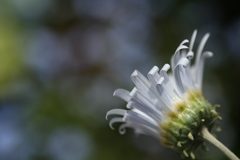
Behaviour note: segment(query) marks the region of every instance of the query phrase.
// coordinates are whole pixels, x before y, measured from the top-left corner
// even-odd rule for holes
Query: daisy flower
[[[194,151],[201,146],[205,148],[203,144],[204,140],[202,132],[205,129],[210,132],[215,125],[216,120],[222,119],[216,111],[217,105],[213,106],[206,100],[202,94],[202,83],[204,64],[205,58],[212,57],[213,53],[209,51],[203,51],[205,45],[209,37],[208,32],[202,39],[195,54],[193,50],[193,47],[197,33],[196,29],[192,35],[191,40],[185,40],[180,43],[171,59],[171,63],[172,73],[168,73],[171,65],[165,64],[160,70],[156,65],[147,73],[147,78],[138,71],[136,70],[132,73],[131,78],[135,86],[130,92],[124,89],[116,89],[113,95],[118,97],[127,102],[126,109],[113,109],[107,112],[106,119],[110,116],[114,115],[115,117],[110,120],[109,124],[112,129],[114,129],[113,125],[116,123],[121,123],[119,130],[120,134],[124,134],[126,132],[126,128],[131,128],[138,134],[143,134],[151,136],[161,141],[163,145],[171,148],[181,153],[182,157],[190,157],[191,159],[195,159]],[[195,63],[191,63],[195,56]]]

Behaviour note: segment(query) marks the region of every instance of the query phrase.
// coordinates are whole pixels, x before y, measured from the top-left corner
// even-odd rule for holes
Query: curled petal
[[[124,116],[126,114],[126,110],[120,109],[113,109],[109,111],[108,111],[106,115],[106,119],[108,119],[108,116],[111,115],[117,115]]]
[[[194,55],[195,54],[191,51],[189,51],[186,56],[188,59],[192,59]]]
[[[139,113],[135,111],[129,110],[127,114],[129,114],[126,117],[126,122],[131,123],[137,123],[148,126],[150,128],[157,130],[158,128],[158,124],[150,117],[144,113],[139,112]]]
[[[180,51],[184,49],[188,49],[188,47],[182,44],[188,43],[190,41],[186,40],[185,40],[183,41],[182,42],[176,50],[175,53],[172,58],[171,61],[172,68],[176,68],[175,67],[180,59],[181,59]]]
[[[112,125],[115,123],[122,123],[126,121],[122,119],[124,118],[116,117],[114,118],[112,118],[109,123],[110,128],[114,130],[114,127]]]
[[[124,134],[126,133],[126,127],[130,128],[134,128],[130,125],[128,124],[122,124],[119,128],[119,133],[123,135]]]
[[[174,70],[174,73],[175,81],[179,90],[181,93],[185,93],[185,89],[186,85],[185,87],[184,83],[187,83],[186,80],[185,69],[189,63],[189,60],[186,58],[181,58],[181,59],[176,66]]]
[[[129,102],[131,98],[130,93],[130,92],[124,89],[118,89],[114,91],[113,95],[118,97],[127,102]]]
[[[188,47],[182,44],[189,43],[189,40],[186,39],[182,41],[179,46],[176,50],[175,53],[178,52],[183,49],[187,49]]]
[[[128,123],[126,124],[122,124],[119,128],[119,133],[121,134],[125,134],[126,130],[126,128],[132,128],[135,130],[135,134],[136,132],[139,133],[149,135],[157,139],[160,139],[159,130],[153,130],[149,128],[146,126],[134,123]]]

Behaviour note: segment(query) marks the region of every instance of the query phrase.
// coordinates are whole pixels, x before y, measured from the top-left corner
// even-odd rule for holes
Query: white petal
[[[159,128],[158,123],[148,116],[145,116],[141,114],[131,110],[128,110],[125,119],[127,123],[138,123],[142,125],[145,125],[153,129],[157,129],[156,130]]]
[[[205,35],[202,39],[199,45],[196,56],[197,56],[196,59],[196,63],[194,64],[198,65],[200,62],[201,57],[203,50],[204,47],[210,35],[208,32],[206,35],[205,33]]]
[[[158,83],[156,87],[161,99],[165,105],[164,108],[165,107],[165,108],[163,109],[167,110],[172,108],[171,105],[172,107],[171,102],[171,100],[165,89],[162,84],[164,79],[162,76]],[[167,109],[165,106],[166,106],[168,107]]]
[[[151,129],[146,126],[137,124],[136,123],[132,123],[130,124],[124,124],[119,127],[119,130],[120,134],[125,134],[126,130],[125,128],[133,128],[135,131],[136,132],[144,134],[149,135],[157,139],[160,139],[159,131],[156,131]]]
[[[131,78],[132,80],[138,89],[145,91],[149,90],[150,86],[151,86],[150,83],[145,76],[144,76],[138,71],[136,70],[132,73]]]
[[[159,80],[160,79],[160,75],[158,74],[159,68],[156,66],[154,66],[149,72],[147,76],[148,76],[148,78],[153,85],[155,86]]]
[[[186,88],[192,89],[196,89],[194,75],[191,70],[193,70],[192,66],[191,68],[190,65],[186,66],[188,67],[185,67],[185,76],[187,80],[185,81],[187,81],[187,85],[188,87]]]
[[[196,82],[199,88],[203,87],[202,86],[203,72],[205,59],[209,57],[212,57],[213,55],[213,53],[208,51],[207,51],[203,53],[199,62],[198,66],[195,67],[196,73],[197,78],[196,76]]]
[[[108,116],[111,115],[117,115],[124,116],[126,114],[126,110],[120,109],[113,109],[109,111],[108,111],[106,115],[106,119],[108,119]]]
[[[185,81],[187,81],[187,78],[185,74],[185,66],[186,68],[188,64],[189,66],[189,60],[186,58],[181,58],[177,65],[176,66],[174,70],[174,75],[175,81],[179,90],[182,94],[184,94],[186,90],[186,84],[189,83]]]
[[[192,59],[194,57],[194,53],[191,51],[189,51],[186,56],[188,59]]]
[[[189,46],[189,52],[191,52],[193,48],[194,43],[196,38],[197,32],[197,30],[194,30],[194,31],[191,38]]]
[[[131,98],[130,93],[130,92],[124,89],[118,89],[114,91],[113,95],[118,97],[127,102],[129,102]]]
[[[148,115],[148,116],[153,118],[154,120],[159,121],[161,120],[163,116],[161,110],[147,106],[143,105],[145,104],[140,103],[137,101],[132,101],[128,103],[129,107],[136,109]]]
[[[145,93],[146,92],[141,92],[136,88],[134,88],[130,94],[131,94],[132,98],[131,100],[134,101],[136,101],[144,105],[145,106],[147,106],[151,108],[155,108],[158,100],[157,101],[156,96],[153,97],[152,95],[152,97]]]
[[[165,64],[162,68],[160,72],[160,76],[164,78],[163,80],[163,84],[162,84],[171,98],[172,99],[176,99],[180,98],[180,94],[177,88],[172,84],[168,75],[167,72],[170,68],[170,65],[169,64]]]
[[[172,56],[171,61],[171,65],[173,69],[174,69],[178,62],[181,58],[180,51],[184,49],[188,49],[188,47],[182,44],[188,43],[190,41],[186,40],[185,40],[183,41],[182,42],[176,50],[174,55]]]
[[[118,122],[122,123],[126,121],[122,119],[124,118],[116,117],[114,118],[112,118],[109,123],[110,128],[114,130],[114,127],[112,125],[115,123],[120,123]]]
[[[133,128],[134,130],[134,126],[129,124],[122,124],[119,128],[119,133],[121,134],[125,134],[126,132],[126,131],[127,126],[129,128]]]

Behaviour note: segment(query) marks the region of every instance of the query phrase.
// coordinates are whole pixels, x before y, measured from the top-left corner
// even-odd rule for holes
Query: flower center
[[[174,111],[168,112],[164,121],[160,125],[162,130],[160,134],[161,134],[161,143],[165,146],[172,148],[182,153],[182,157],[189,157],[189,156],[193,159],[195,159],[193,152],[198,148],[203,145],[204,140],[203,140],[201,135],[201,131],[204,126],[208,128],[210,132],[215,125],[215,121],[221,118],[217,112],[216,113],[216,108],[219,107],[218,105],[212,106],[202,95],[200,91],[189,91],[188,94],[184,100],[176,103],[175,106]]]

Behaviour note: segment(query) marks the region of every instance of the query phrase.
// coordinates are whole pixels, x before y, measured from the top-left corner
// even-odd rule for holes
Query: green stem
[[[220,150],[231,160],[238,160],[240,159],[225,146],[219,141],[210,133],[206,127],[203,127],[202,132],[202,134],[203,138],[212,144]]]

